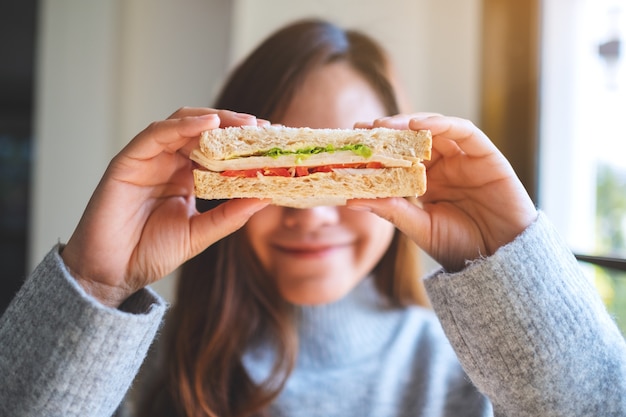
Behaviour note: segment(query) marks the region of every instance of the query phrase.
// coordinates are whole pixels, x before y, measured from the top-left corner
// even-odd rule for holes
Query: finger
[[[179,119],[185,117],[201,116],[208,114],[218,114],[219,110],[211,108],[199,107],[181,107],[174,112],[166,118],[171,119]]]
[[[258,127],[268,126],[270,122],[263,119],[257,119],[256,116],[244,113],[239,113],[228,110],[221,110],[209,108],[189,107],[183,107],[172,114],[168,119],[179,119],[189,117],[201,117],[213,114],[218,116],[220,120],[220,125],[211,127],[214,128],[237,126],[260,126]],[[181,151],[184,156],[188,157],[191,152],[198,147],[198,143],[187,142],[181,147]]]
[[[221,120],[222,127],[230,126],[257,125],[257,118],[253,115],[245,113],[240,113],[228,110],[208,108],[198,107],[182,107],[170,115],[167,119],[180,119],[185,117],[204,116],[202,115],[214,114],[218,115]]]
[[[255,125],[260,126],[270,123],[262,119],[258,119],[253,115],[245,113],[240,113],[228,110],[197,107],[182,107],[168,117],[168,119],[178,119],[186,117],[201,116],[209,114],[214,114],[218,115],[221,121],[220,127],[241,126],[253,126]]]
[[[220,118],[220,127],[249,125],[251,126],[266,127],[270,126],[270,121],[263,119],[259,119],[252,115],[224,110],[220,110],[215,112]],[[184,145],[181,149],[183,155],[188,157],[193,150],[199,147],[198,142],[190,141]]]
[[[355,128],[353,129],[371,129],[373,126],[373,122],[356,122],[353,127]]]
[[[423,113],[405,114],[401,114],[380,118],[373,121],[372,127],[383,127],[395,129],[408,129],[410,120],[417,117],[421,117],[440,116],[436,113],[431,113],[421,112]]]
[[[408,123],[410,120],[410,116],[403,114],[393,116],[385,117],[374,120],[372,126],[373,128],[382,127],[387,128],[404,130],[408,128]]]
[[[253,126],[257,125],[257,118],[253,115],[248,114],[244,113],[239,113],[227,110],[218,110],[217,114],[218,114],[221,120],[220,128],[221,127]]]
[[[458,149],[467,154],[473,156],[484,156],[499,151],[489,138],[469,120],[451,117],[446,117],[438,115],[428,115],[424,116],[413,117],[409,122],[409,128],[413,130],[430,130],[433,137],[433,148],[445,156],[451,153],[458,153]],[[444,140],[453,141],[451,142],[445,142]]]
[[[163,152],[173,153],[180,149],[193,138],[197,138],[202,131],[219,127],[220,119],[216,114],[205,114],[200,116],[185,117],[181,119],[169,119],[153,123],[137,135],[125,148],[120,155],[126,157],[137,160],[148,160],[158,155]]]
[[[410,120],[415,117],[424,117],[432,115],[438,115],[435,113],[418,113],[414,114],[400,114],[392,116],[388,116],[376,119],[373,121],[362,121],[355,123],[354,128],[364,128],[369,129],[377,127],[382,127],[398,129],[407,129]]]
[[[419,246],[425,249],[430,247],[431,226],[430,217],[427,213],[418,206],[406,199],[399,197],[391,197],[393,198],[370,199],[356,199],[348,200],[346,206],[351,209],[356,210],[370,211],[394,224],[398,229],[408,236]]]
[[[191,229],[191,246],[194,256],[218,240],[232,233],[242,227],[249,219],[253,214],[269,205],[271,200],[249,199],[234,199],[225,202],[213,209],[192,218]]]

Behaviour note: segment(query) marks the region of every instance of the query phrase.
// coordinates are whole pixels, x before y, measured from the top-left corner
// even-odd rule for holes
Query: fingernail
[[[257,118],[253,115],[244,113],[235,113],[235,115],[234,116],[239,119],[248,119],[252,118],[256,119]]]
[[[218,117],[218,115],[217,114],[209,113],[210,114],[199,115],[201,116],[196,116],[197,119],[208,120],[217,119]]]
[[[354,128],[359,128],[363,129],[370,128],[372,127],[372,123],[370,122],[357,122],[354,124]]]
[[[356,211],[366,212],[370,212],[372,211],[371,207],[363,205],[355,204],[350,204],[346,206],[349,209]]]

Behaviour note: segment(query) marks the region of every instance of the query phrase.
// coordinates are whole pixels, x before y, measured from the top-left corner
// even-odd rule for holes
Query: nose
[[[303,232],[313,231],[321,227],[332,225],[338,223],[340,219],[338,208],[333,206],[320,206],[306,209],[284,208],[283,217],[283,224],[285,227]]]

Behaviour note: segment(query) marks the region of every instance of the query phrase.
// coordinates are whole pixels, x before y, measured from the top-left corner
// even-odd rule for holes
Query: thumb
[[[201,214],[195,216],[190,223],[190,247],[192,252],[189,257],[195,256],[217,241],[234,232],[243,226],[253,214],[270,204],[270,200],[250,199],[235,199],[224,202],[215,208]]]
[[[429,251],[431,246],[431,223],[429,214],[411,200],[399,197],[394,197],[390,198],[370,199],[355,199],[347,201],[347,207],[354,210],[370,211],[382,218],[388,220],[424,250]]]

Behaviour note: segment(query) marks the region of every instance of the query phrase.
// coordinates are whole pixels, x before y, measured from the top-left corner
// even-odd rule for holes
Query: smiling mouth
[[[348,244],[334,244],[332,245],[308,246],[287,246],[275,245],[274,248],[278,251],[284,254],[293,256],[298,257],[321,257],[329,254],[337,250],[343,249],[349,246]]]

